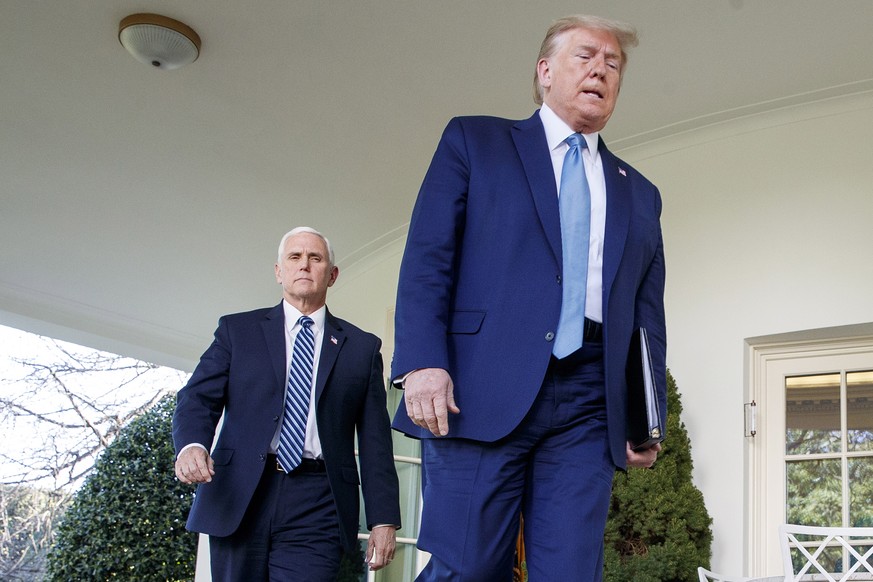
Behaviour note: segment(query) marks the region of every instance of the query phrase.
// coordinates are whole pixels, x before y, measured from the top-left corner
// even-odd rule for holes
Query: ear
[[[331,270],[330,277],[328,284],[328,287],[331,287],[336,281],[339,275],[339,271],[338,267],[334,266]]]
[[[277,283],[281,284],[282,283],[281,276],[281,271],[280,267],[278,263],[277,262],[274,266],[274,270]]]
[[[545,89],[551,87],[551,71],[548,59],[542,58],[537,63],[536,71],[540,85]]]

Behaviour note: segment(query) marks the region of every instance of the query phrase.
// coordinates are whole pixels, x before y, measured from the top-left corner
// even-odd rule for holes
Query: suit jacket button
[[[555,335],[553,332],[547,332],[547,333],[545,336],[546,341],[551,341],[554,339]]]
[[[266,459],[266,455],[260,453],[259,458],[261,461],[265,461]]]
[[[560,275],[556,276],[557,285],[561,285],[562,281],[562,277]]]

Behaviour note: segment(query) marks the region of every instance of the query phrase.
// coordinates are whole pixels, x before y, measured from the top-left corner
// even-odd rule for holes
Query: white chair
[[[747,582],[749,579],[745,577],[735,577],[718,574],[708,570],[702,567],[698,567],[699,582]]]
[[[873,581],[873,527],[851,527],[847,528],[810,526],[784,524],[779,527],[780,542],[785,573],[785,582],[813,581],[844,582],[862,580]]]

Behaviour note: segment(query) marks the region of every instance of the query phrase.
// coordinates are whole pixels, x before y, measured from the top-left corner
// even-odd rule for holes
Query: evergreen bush
[[[175,456],[171,435],[175,396],[167,396],[150,410],[130,423],[104,451],[66,513],[58,529],[56,541],[48,557],[48,580],[53,582],[127,580],[140,582],[194,580],[198,535],[184,529],[195,489],[176,480],[173,467]],[[337,582],[359,582],[365,571],[363,549],[359,546],[351,556],[344,555]]]
[[[692,464],[690,443],[685,426],[681,421],[682,404],[673,377],[668,372],[668,402],[667,439],[653,469],[634,469],[616,473],[605,536],[604,582],[694,582],[698,581],[697,566],[709,566],[711,555],[711,519],[706,509],[702,494],[692,482]]]
[[[49,555],[47,580],[60,582],[122,580],[150,581],[193,580],[198,536],[184,529],[194,490],[175,479],[173,468],[174,454],[171,436],[171,422],[176,398],[168,395],[150,410],[130,423],[102,453],[60,524],[55,544]]]

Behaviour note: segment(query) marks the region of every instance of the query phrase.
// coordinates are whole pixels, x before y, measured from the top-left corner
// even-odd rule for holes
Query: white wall
[[[702,490],[714,521],[713,568],[734,573],[743,562],[744,472],[743,445],[743,339],[755,336],[873,321],[873,245],[870,237],[873,214],[873,153],[869,133],[873,125],[873,93],[785,109],[721,125],[623,153],[628,160],[661,187],[665,203],[663,221],[667,259],[668,362],[684,400],[684,419],[692,441],[696,482]]]
[[[743,566],[744,470],[743,449],[744,339],[755,336],[873,321],[873,236],[873,149],[869,135],[873,127],[873,92],[779,109],[616,152],[660,186],[664,200],[664,226],[667,266],[668,363],[677,381],[693,449],[695,481],[702,490],[714,522],[713,569],[738,573]],[[386,312],[393,306],[399,262],[403,243],[402,236],[346,269],[328,300],[333,312],[383,336]]]
[[[385,335],[393,332],[393,324],[387,325],[389,312],[393,313],[400,262],[406,235],[406,228],[395,231],[393,237],[363,259],[347,267],[340,262],[340,275],[333,288],[329,291],[327,303],[332,313],[339,317],[347,319],[356,325],[383,338],[383,356],[385,360],[386,375],[390,365],[391,351],[384,349],[393,347],[393,338]]]

